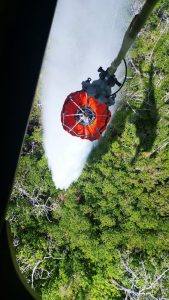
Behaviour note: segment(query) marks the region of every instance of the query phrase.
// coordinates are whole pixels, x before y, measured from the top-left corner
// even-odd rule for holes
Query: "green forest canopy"
[[[40,120],[39,96],[37,91],[36,98],[24,143],[14,187],[8,211],[7,218],[10,222],[13,234],[18,264],[21,270],[33,288],[39,292],[44,300],[69,299],[88,299],[92,300],[113,299],[124,299],[127,294],[129,299],[169,299],[169,262],[168,258],[169,244],[169,117],[169,42],[168,37],[169,5],[166,0],[161,0],[140,35],[130,53],[129,64],[129,78],[122,96],[122,101],[105,136],[91,154],[79,179],[67,190],[57,190],[54,185],[47,164],[42,144],[42,130]]]

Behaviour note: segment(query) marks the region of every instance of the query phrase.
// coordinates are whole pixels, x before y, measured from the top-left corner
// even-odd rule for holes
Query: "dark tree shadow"
[[[139,139],[139,144],[136,149],[135,155],[131,161],[131,165],[135,163],[141,151],[145,151],[147,152],[151,150],[157,135],[157,124],[159,120],[159,115],[158,110],[156,105],[156,101],[154,93],[154,85],[153,81],[154,69],[153,63],[151,63],[149,73],[149,79],[146,88],[145,98],[141,106],[138,110],[138,114],[134,117],[134,119],[132,123],[134,123],[136,127],[136,134]]]

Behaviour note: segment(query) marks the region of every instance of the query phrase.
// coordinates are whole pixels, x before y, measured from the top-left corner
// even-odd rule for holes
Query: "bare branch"
[[[152,261],[152,264],[155,270],[155,273],[150,272],[146,269],[145,262],[143,259],[139,262],[137,266],[131,268],[131,263],[132,261],[128,252],[121,254],[119,251],[119,255],[121,260],[121,264],[127,274],[124,272],[125,277],[125,281],[128,280],[127,286],[123,284],[123,280],[121,278],[121,282],[113,278],[112,277],[111,282],[115,285],[117,289],[125,294],[125,300],[141,300],[145,299],[158,300],[166,299],[167,294],[167,289],[164,284],[163,281],[166,277],[167,272],[169,272],[169,268],[160,272],[157,267],[155,261]],[[156,297],[156,294],[157,288],[161,295],[161,299]],[[128,278],[127,276],[128,273]]]
[[[43,260],[39,260],[36,264],[34,268],[33,269],[31,277],[31,287],[34,288],[34,276],[37,269],[39,265]]]

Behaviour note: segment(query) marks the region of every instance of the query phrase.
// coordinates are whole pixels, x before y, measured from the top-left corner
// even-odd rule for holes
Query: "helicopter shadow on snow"
[[[154,84],[153,80],[154,74],[154,67],[153,62],[151,62],[148,74],[149,78],[148,82],[145,88],[146,88],[145,93],[145,97],[140,107],[137,111],[138,113],[134,115],[132,122],[132,124],[134,124],[136,128],[136,135],[139,139],[139,143],[136,147],[135,155],[134,156],[131,161],[131,165],[135,164],[141,152],[147,152],[151,151],[152,148],[157,135],[157,124],[159,120],[159,115],[157,107],[156,102],[154,91]],[[144,75],[142,71],[140,68],[140,72],[142,79]]]

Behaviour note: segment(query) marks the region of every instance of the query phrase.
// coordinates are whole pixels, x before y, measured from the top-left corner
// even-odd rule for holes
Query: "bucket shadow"
[[[138,110],[138,114],[135,116],[133,121],[131,122],[135,125],[136,129],[136,134],[139,139],[139,144],[136,149],[135,156],[131,159],[131,164],[133,164],[136,162],[139,155],[142,151],[148,152],[151,150],[157,135],[157,124],[159,120],[159,115],[158,110],[156,105],[156,101],[154,93],[154,85],[153,81],[154,71],[153,63],[151,63],[148,75],[149,75],[149,79],[146,87],[145,98],[141,106]]]

